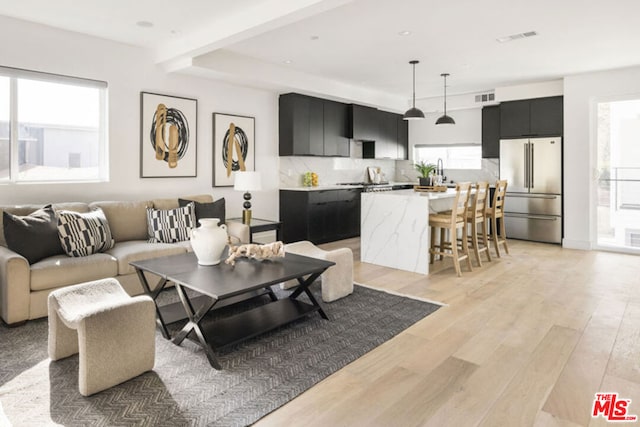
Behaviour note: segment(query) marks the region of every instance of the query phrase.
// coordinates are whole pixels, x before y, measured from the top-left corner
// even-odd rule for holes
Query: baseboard
[[[578,240],[573,240],[564,238],[562,242],[562,247],[564,248],[571,249],[586,250],[588,251],[593,250],[593,246],[591,242],[590,241]]]
[[[364,284],[358,282],[354,282],[354,284],[370,289],[390,294],[416,300],[433,304],[440,306],[450,306],[445,303],[424,298],[414,296],[405,294],[395,291],[388,290]]]

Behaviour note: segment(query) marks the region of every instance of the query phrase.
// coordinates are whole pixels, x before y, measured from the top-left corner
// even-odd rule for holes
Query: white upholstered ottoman
[[[79,353],[79,390],[82,395],[88,396],[121,383],[152,369],[155,361],[155,304],[149,296],[130,297],[124,290],[116,279],[109,278],[66,287],[52,292],[48,298],[48,311],[49,327],[48,348],[49,356],[53,361]]]
[[[309,241],[300,241],[285,245],[285,252],[331,261],[337,265],[329,267],[320,277],[322,289],[322,299],[326,302],[330,302],[345,297],[353,292],[353,255],[351,249],[347,248],[343,248],[327,251],[319,248]],[[297,281],[288,281],[281,285],[286,289],[298,285]]]

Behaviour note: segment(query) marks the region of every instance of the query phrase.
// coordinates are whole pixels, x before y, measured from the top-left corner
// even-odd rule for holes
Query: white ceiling
[[[636,0],[526,0],[450,0],[446,2],[431,0],[186,0],[170,2],[166,0],[84,0],[21,0],[0,2],[0,14],[152,49],[158,62],[169,71],[190,73],[283,91],[295,91],[396,108],[406,104],[411,95],[411,67],[407,61],[414,59],[422,61],[416,68],[416,95],[418,99],[443,95],[441,72],[449,72],[448,95],[485,91],[502,86],[557,79],[570,74],[640,65],[640,26],[636,23],[640,12],[640,2]],[[539,36],[499,44],[495,38],[535,30]],[[139,21],[152,22],[151,29],[135,25]],[[412,32],[407,37],[398,34],[405,30]]]

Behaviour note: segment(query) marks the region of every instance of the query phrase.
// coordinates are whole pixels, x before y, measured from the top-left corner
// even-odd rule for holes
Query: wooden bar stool
[[[482,266],[480,255],[481,252],[486,252],[487,260],[491,262],[491,257],[489,251],[489,242],[486,223],[487,208],[489,196],[489,182],[482,181],[477,183],[475,194],[469,200],[469,206],[466,217],[468,223],[471,228],[471,235],[468,237],[479,266]],[[481,237],[479,240],[478,231],[478,225],[481,225]]]
[[[443,213],[429,214],[429,224],[431,233],[430,244],[430,264],[433,264],[435,255],[439,255],[441,260],[445,255],[453,258],[454,267],[458,277],[462,275],[459,261],[466,260],[470,271],[472,271],[471,261],[469,255],[468,243],[466,237],[466,216],[468,201],[470,193],[470,183],[469,182],[456,184],[456,194],[453,205],[452,210]],[[461,248],[458,249],[457,230],[462,228]],[[441,229],[439,244],[436,245],[436,227]],[[445,234],[448,230],[449,240],[445,242]]]
[[[486,217],[489,221],[491,229],[491,236],[497,256],[501,257],[499,246],[504,244],[504,249],[508,255],[509,251],[506,238],[504,219],[504,201],[506,196],[507,184],[507,180],[497,180],[492,205],[487,211]],[[498,219],[500,219],[499,225],[498,223]]]

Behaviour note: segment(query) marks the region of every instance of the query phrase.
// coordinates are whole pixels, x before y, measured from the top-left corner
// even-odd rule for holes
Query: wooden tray
[[[448,187],[444,186],[423,186],[415,185],[414,187],[414,191],[421,192],[446,192]]]

